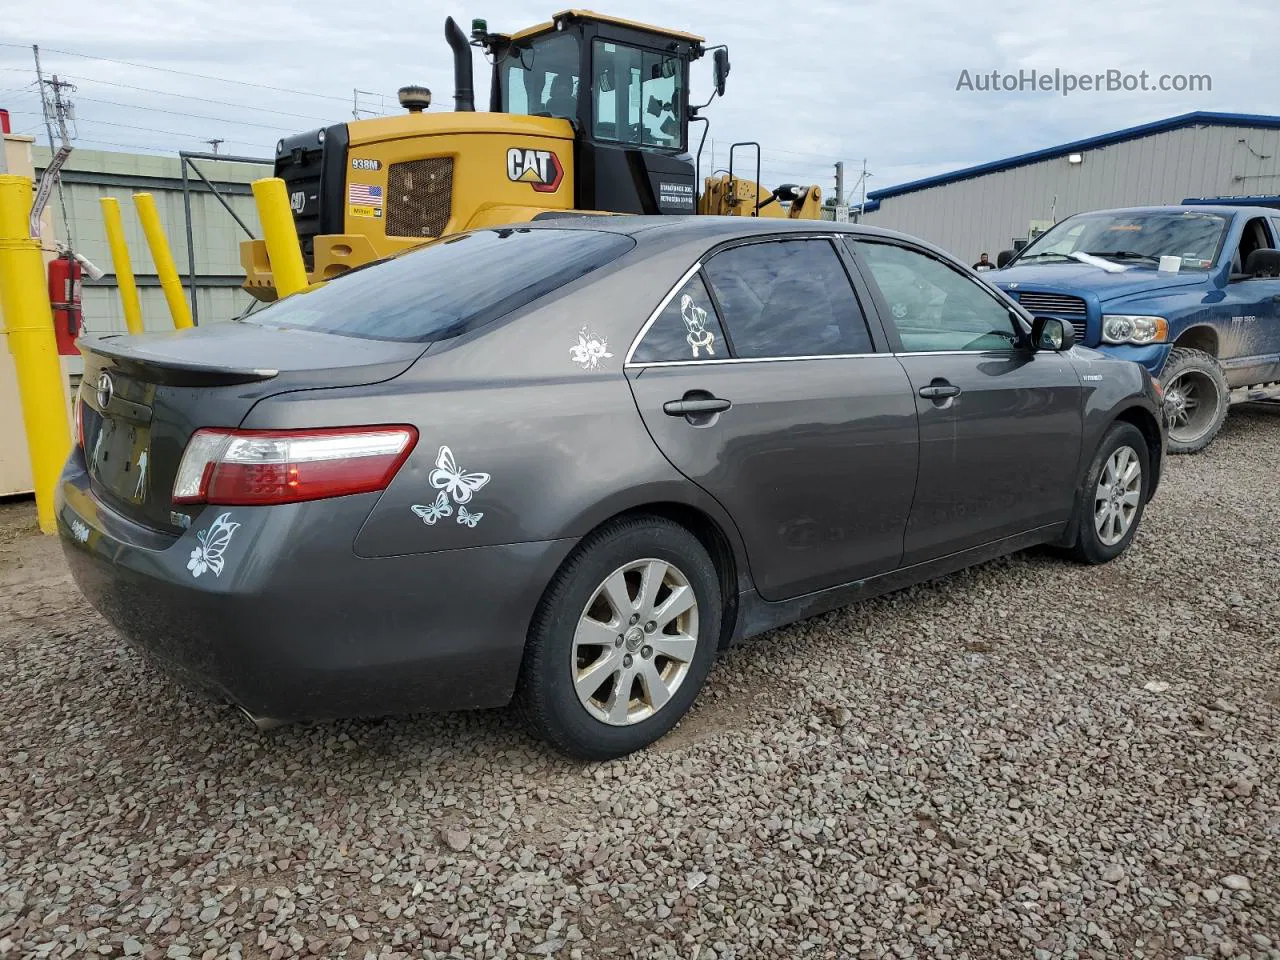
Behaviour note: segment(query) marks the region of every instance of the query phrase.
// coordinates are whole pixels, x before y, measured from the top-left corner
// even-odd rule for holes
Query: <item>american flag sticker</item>
[[[381,207],[383,203],[383,188],[380,186],[352,183],[349,186],[349,203],[355,205]]]

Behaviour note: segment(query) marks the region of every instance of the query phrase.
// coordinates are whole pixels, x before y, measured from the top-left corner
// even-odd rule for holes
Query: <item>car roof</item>
[[[1273,214],[1280,215],[1280,209],[1265,206],[1245,205],[1186,204],[1182,205],[1160,205],[1118,208],[1098,210],[1082,211],[1071,216],[1098,215],[1132,215],[1146,213],[1204,213],[1230,217],[1238,213],[1249,211],[1257,211],[1259,215]]]
[[[542,229],[585,229],[625,235],[647,244],[654,241],[665,243],[701,242],[711,245],[736,239],[764,235],[811,234],[849,235],[901,240],[934,249],[932,245],[915,237],[882,228],[820,220],[795,220],[783,218],[697,215],[587,215],[565,214],[518,225]]]

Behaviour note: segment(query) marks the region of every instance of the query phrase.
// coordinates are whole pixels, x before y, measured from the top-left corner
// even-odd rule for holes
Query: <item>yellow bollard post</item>
[[[138,193],[133,195],[139,216],[157,271],[158,276],[175,328],[182,329],[193,327],[190,311],[165,233],[160,220],[153,196],[148,193]]]
[[[0,175],[0,301],[9,347],[14,358],[36,497],[40,529],[46,533],[55,533],[54,490],[72,443],[66,407],[66,393],[56,344],[45,269],[39,242],[30,236],[29,219],[33,201],[33,182],[26,176]]]
[[[129,256],[118,200],[112,197],[100,198],[108,242],[112,258],[125,321],[130,334],[144,333],[139,296]]]
[[[261,223],[273,280],[278,297],[282,299],[307,287],[308,281],[285,184],[281,178],[263,178],[253,182],[252,187]]]

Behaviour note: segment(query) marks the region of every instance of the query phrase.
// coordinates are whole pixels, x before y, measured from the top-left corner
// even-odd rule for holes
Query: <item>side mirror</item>
[[[1280,251],[1273,249],[1261,248],[1253,251],[1249,254],[1244,267],[1244,274],[1251,278],[1271,278],[1280,277]]]
[[[724,96],[727,77],[730,71],[730,63],[727,49],[721,48],[715,51],[713,57],[713,68],[714,84],[718,95]]]
[[[1071,349],[1075,343],[1074,328],[1064,320],[1051,317],[1035,317],[1032,326],[1032,341],[1034,349],[1055,352],[1063,352]]]
[[[997,269],[1003,269],[1011,261],[1017,252],[1013,250],[1004,250],[999,253],[997,257]]]

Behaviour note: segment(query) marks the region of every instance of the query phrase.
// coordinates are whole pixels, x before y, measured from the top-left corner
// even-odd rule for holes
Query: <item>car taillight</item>
[[[417,430],[408,425],[297,430],[246,430],[198,429],[189,440],[175,478],[172,497],[174,503],[208,503],[220,505],[267,505],[298,502],[383,490],[416,445]]]

